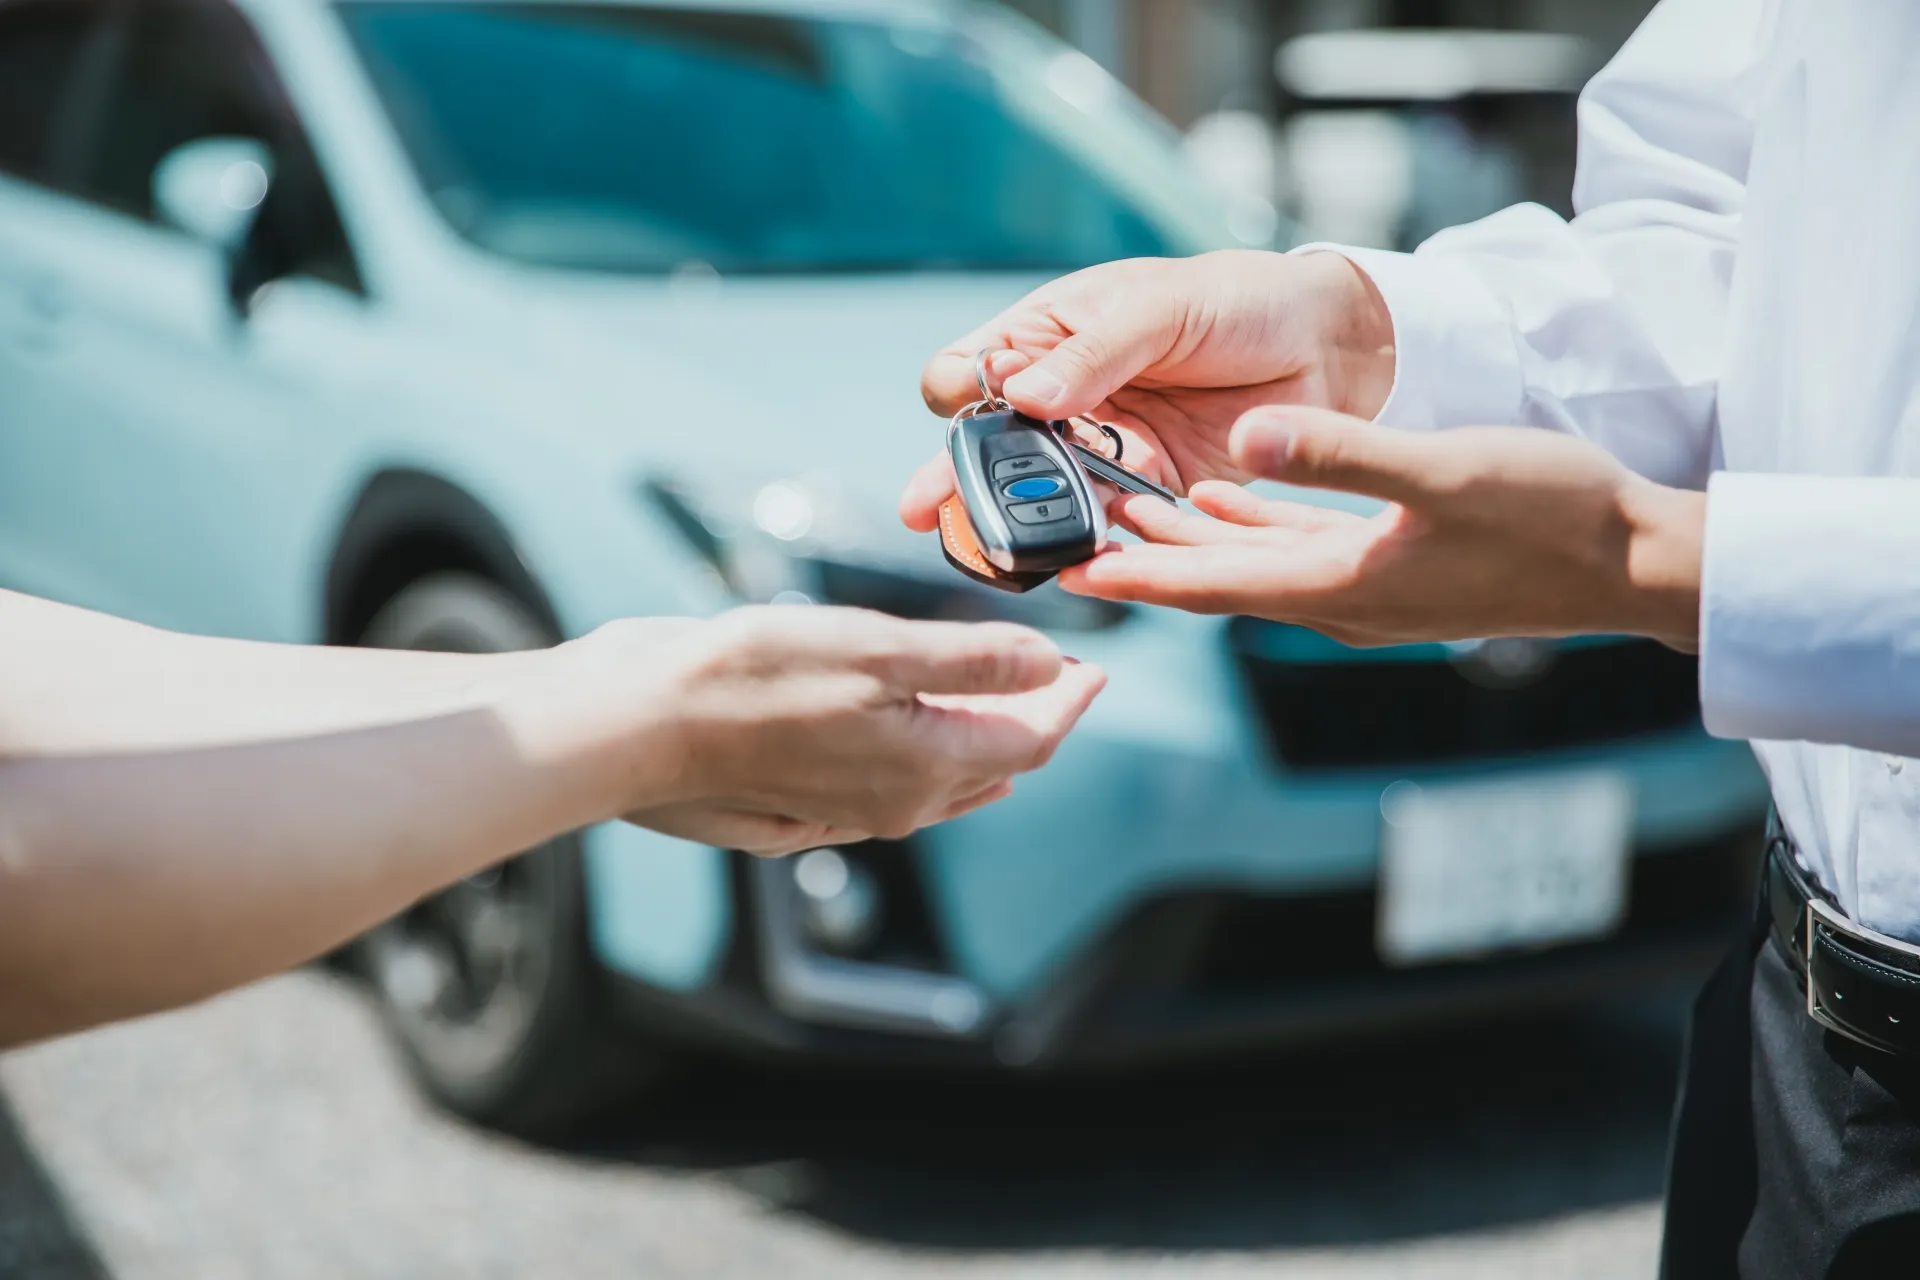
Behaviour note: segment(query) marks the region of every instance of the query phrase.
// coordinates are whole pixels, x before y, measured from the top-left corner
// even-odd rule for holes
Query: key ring
[[[978,413],[1012,409],[1010,403],[992,393],[987,374],[987,363],[993,349],[983,348],[976,352],[974,359],[974,373],[981,398],[963,406],[949,420],[947,435],[949,447],[961,421]]]
[[[997,411],[1014,407],[1005,398],[994,393],[988,377],[989,358],[995,349],[982,348],[976,352],[974,359],[974,372],[980,399],[962,408],[955,416],[955,421],[982,411]],[[1118,463],[1124,458],[1124,439],[1114,427],[1083,414],[1075,417],[1071,422],[1083,422],[1101,432],[1112,445],[1111,461]]]
[[[948,430],[949,441],[961,420],[982,412],[1010,410],[1014,407],[1005,398],[994,393],[988,377],[988,362],[995,349],[982,348],[975,353],[973,369],[980,398],[962,407],[950,420]],[[1088,415],[1083,414],[1055,427],[1063,437],[1067,436],[1067,428],[1074,422],[1084,423],[1101,432],[1112,445],[1110,461],[1118,463],[1123,460],[1125,448],[1124,440],[1117,429]]]
[[[1124,439],[1114,426],[1098,421],[1089,415],[1081,414],[1070,420],[1074,423],[1084,423],[1097,429],[1112,443],[1113,450],[1109,460],[1117,463],[1121,462],[1124,456]]]
[[[1006,400],[993,392],[988,379],[988,362],[993,349],[981,348],[976,354],[974,361],[974,373],[981,398],[971,407],[978,411],[977,406],[983,406],[990,410],[1009,409],[1013,407]]]

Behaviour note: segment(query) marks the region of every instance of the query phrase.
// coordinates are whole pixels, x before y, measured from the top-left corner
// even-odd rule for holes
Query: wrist
[[[1325,373],[1328,408],[1370,421],[1378,416],[1392,389],[1397,368],[1393,320],[1383,296],[1369,275],[1348,256],[1328,249],[1300,255],[1299,264],[1312,275],[1311,290],[1320,318],[1321,363]]]
[[[1629,629],[1686,652],[1698,651],[1702,567],[1707,498],[1704,493],[1666,487],[1633,475],[1623,487],[1620,500],[1622,514],[1629,531],[1625,591]]]
[[[712,624],[690,619],[627,619],[603,626],[586,636],[534,654],[501,685],[494,706],[526,763],[546,781],[556,803],[565,807],[571,826],[589,825],[633,811],[701,798],[691,765],[693,751],[689,694],[700,629]]]

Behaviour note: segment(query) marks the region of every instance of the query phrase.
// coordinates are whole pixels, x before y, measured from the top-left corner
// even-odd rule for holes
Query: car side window
[[[273,241],[269,276],[312,275],[360,292],[360,280],[345,232],[311,147],[266,52],[242,15],[221,0],[144,0],[128,7],[118,42],[118,61],[90,123],[92,144],[80,184],[83,196],[143,220],[160,221],[153,200],[153,177],[158,164],[177,147],[204,137],[250,137],[266,145],[274,155],[274,182],[259,214],[264,237]]]
[[[104,6],[95,0],[0,0],[0,172],[57,190],[70,185],[72,175],[62,138],[68,127],[73,84],[96,33]]]

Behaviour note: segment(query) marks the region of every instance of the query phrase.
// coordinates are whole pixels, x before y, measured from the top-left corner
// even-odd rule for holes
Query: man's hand
[[[865,611],[833,608],[744,608],[705,623],[639,621],[612,625],[567,648],[605,676],[597,681],[611,733],[622,723],[617,692],[644,671],[641,699],[659,702],[667,732],[633,744],[630,751],[647,761],[639,776],[672,775],[670,795],[638,794],[629,819],[668,833],[771,854],[874,836],[898,837],[1005,796],[1014,775],[1043,765],[1105,682],[1098,668],[1067,662],[1044,635],[1006,624],[908,622]]]
[[[990,350],[989,376],[1016,409],[1046,421],[1088,413],[1122,430],[1127,464],[1180,493],[1201,479],[1245,479],[1228,451],[1228,432],[1241,414],[1261,406],[1297,403],[1372,417],[1383,401],[1394,377],[1391,323],[1380,297],[1364,273],[1336,253],[1290,255],[1229,250],[1185,259],[1139,259],[1102,264],[1052,281],[937,354],[923,372],[922,393],[933,411],[947,416],[979,397],[973,365],[977,351]],[[922,533],[936,528],[938,507],[953,490],[950,468],[943,454],[921,470],[902,497],[902,519]]]
[[[1355,645],[1513,635],[1538,636],[1607,632],[1649,635],[1682,650],[1696,648],[1705,495],[1658,486],[1630,472],[1598,447],[1558,434],[1523,428],[1470,428],[1432,434],[1398,432],[1325,411],[1293,409],[1251,413],[1234,428],[1230,449],[1237,468],[1246,474],[1382,498],[1391,505],[1370,518],[1288,502],[1262,500],[1236,485],[1212,481],[1191,490],[1196,516],[1144,497],[1116,500],[1115,517],[1147,542],[1118,546],[1060,576],[1066,589],[1115,600],[1145,602],[1210,613],[1244,613],[1308,626]]]

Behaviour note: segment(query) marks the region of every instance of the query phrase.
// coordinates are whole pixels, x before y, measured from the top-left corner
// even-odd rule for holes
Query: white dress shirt
[[[1437,235],[1411,255],[1344,249],[1377,283],[1393,315],[1398,376],[1380,421],[1413,428],[1521,422],[1589,437],[1653,480],[1709,490],[1701,628],[1701,698],[1711,732],[1754,740],[1782,816],[1810,870],[1854,918],[1880,931],[1920,942],[1920,764],[1900,758],[1920,755],[1920,218],[1920,5],[1904,0],[1665,0],[1582,96],[1573,221],[1524,205]]]

